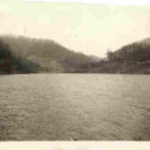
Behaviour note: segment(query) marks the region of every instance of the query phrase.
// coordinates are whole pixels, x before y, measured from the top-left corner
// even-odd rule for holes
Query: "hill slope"
[[[138,42],[135,42],[131,44],[124,46],[114,52],[109,51],[107,54],[107,61],[104,62],[100,64],[99,63],[100,67],[95,70],[95,72],[104,73],[131,73],[146,74],[150,74],[150,39],[146,39]]]
[[[36,72],[36,71],[38,67],[39,66],[35,64],[30,61],[26,61],[28,60],[21,58],[23,57],[19,57],[12,52],[8,44],[4,42],[1,39],[0,41],[0,74],[4,74],[21,73],[31,73]]]
[[[72,51],[66,48],[51,40],[45,39],[38,39],[25,37],[19,36],[21,37],[7,36],[0,36],[0,73],[27,73],[54,72],[63,73],[61,72],[76,73],[114,73],[145,74],[150,74],[150,38],[124,46],[114,52],[108,51],[106,59],[100,59],[94,56],[89,56],[79,53]]]
[[[92,57],[87,56],[81,53],[78,53],[71,51],[68,49],[51,40],[43,39],[39,39],[23,37],[23,36],[18,37],[10,36],[1,36],[0,38],[3,43],[7,43],[8,46],[9,44],[9,51],[19,58],[21,58],[20,62],[22,62],[22,60],[26,60],[23,62],[29,63],[29,62],[36,66],[36,68],[32,66],[31,69],[34,68],[32,72],[83,72],[83,69],[85,65],[89,64],[94,61]]]

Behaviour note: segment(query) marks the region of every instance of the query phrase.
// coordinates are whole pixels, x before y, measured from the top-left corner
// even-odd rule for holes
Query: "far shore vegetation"
[[[94,56],[90,56],[77,52],[68,49],[59,44],[54,41],[47,39],[38,39],[20,36],[14,36],[0,36],[0,74],[8,74],[31,73],[40,73],[44,72],[53,73],[112,73],[145,74],[150,74],[150,39],[147,39],[127,45],[113,52],[110,50],[107,51],[107,58],[101,58]]]

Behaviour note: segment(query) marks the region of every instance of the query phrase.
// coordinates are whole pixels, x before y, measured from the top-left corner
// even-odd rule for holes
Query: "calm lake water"
[[[142,75],[116,75],[94,74],[31,74],[29,75],[8,75],[0,76],[0,140],[150,140],[150,76]]]

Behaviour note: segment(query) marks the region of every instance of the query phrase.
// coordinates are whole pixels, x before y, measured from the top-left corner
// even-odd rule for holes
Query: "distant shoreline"
[[[13,36],[5,36],[0,36],[0,74],[18,74],[41,73],[72,73],[76,74],[79,73],[83,73],[90,74],[88,73],[99,74],[150,74],[150,39],[148,39],[138,42],[133,43],[125,46],[120,49],[113,52],[108,49],[106,58],[100,58],[96,56],[89,56],[82,53],[72,51],[66,48],[52,40],[48,40],[32,38],[20,36],[17,37]]]

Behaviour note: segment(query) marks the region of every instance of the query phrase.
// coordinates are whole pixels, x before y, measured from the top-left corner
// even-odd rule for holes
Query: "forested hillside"
[[[97,68],[93,70],[94,72],[103,73],[132,73],[145,74],[149,74],[150,72],[150,39],[146,39],[138,42],[135,42],[131,44],[124,46],[114,52],[108,51],[107,54],[107,58],[105,62],[99,64],[100,67]]]
[[[130,73],[135,74],[133,73],[144,74],[150,74],[150,39],[147,39],[127,45],[113,52],[111,51],[107,51],[107,57],[103,59],[93,56],[88,56],[81,53],[78,53],[70,50],[51,40],[47,39],[42,39],[30,38],[21,36],[17,37],[13,36],[0,36],[0,73],[36,73],[45,72],[68,73]]]
[[[4,74],[21,73],[31,73],[36,72],[36,71],[38,67],[39,66],[35,64],[30,61],[28,61],[25,59],[19,56],[18,56],[12,52],[10,46],[6,43],[1,40],[0,41],[0,74]]]
[[[9,47],[4,51],[8,51],[14,56],[9,56],[9,60],[11,60],[11,64],[9,65],[13,68],[6,72],[13,72],[15,73],[22,72],[26,73],[26,70],[32,72],[84,72],[84,68],[94,62],[97,61],[97,58],[94,59],[93,57],[87,56],[81,53],[78,53],[70,50],[66,48],[51,40],[45,39],[40,39],[30,38],[19,36],[20,37],[8,36],[1,36],[0,38],[3,43]],[[17,63],[22,63],[18,65],[17,66],[17,70],[13,65],[12,61],[16,60],[17,57]],[[7,70],[2,68],[1,68],[1,70]],[[5,59],[5,57],[2,58]],[[20,69],[21,66],[21,71]]]

